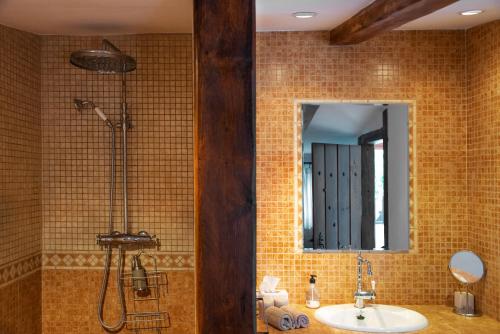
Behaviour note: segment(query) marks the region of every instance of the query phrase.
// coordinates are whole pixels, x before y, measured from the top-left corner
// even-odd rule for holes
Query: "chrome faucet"
[[[354,306],[361,309],[365,307],[364,300],[374,300],[376,295],[375,290],[375,280],[371,280],[371,291],[363,291],[362,284],[363,264],[367,264],[367,274],[370,278],[373,274],[372,271],[372,267],[370,262],[362,257],[359,251],[357,258],[357,289],[354,294],[355,302]]]

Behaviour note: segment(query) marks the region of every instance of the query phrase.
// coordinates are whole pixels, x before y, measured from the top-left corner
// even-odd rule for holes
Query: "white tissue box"
[[[283,297],[288,298],[288,294],[287,290],[274,290],[276,291],[266,292],[258,291],[258,296],[262,297],[269,296],[274,298],[275,297]]]
[[[285,290],[275,290],[277,291],[269,292],[261,292],[261,296],[264,300],[264,301],[272,299],[273,301],[274,306],[279,307],[283,306],[288,305],[288,292]]]

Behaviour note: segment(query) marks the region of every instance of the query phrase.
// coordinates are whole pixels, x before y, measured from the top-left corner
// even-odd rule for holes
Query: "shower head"
[[[87,107],[91,107],[93,108],[95,107],[93,102],[91,101],[79,99],[74,99],[73,102],[76,109],[80,112]]]
[[[75,108],[81,113],[84,109],[89,107],[93,109],[93,110],[106,124],[107,125],[112,128],[113,126],[111,122],[102,110],[93,103],[92,101],[79,99],[75,99],[73,100]]]
[[[136,62],[134,58],[121,52],[119,49],[106,39],[103,39],[103,49],[83,50],[76,51],[71,54],[70,63],[80,68],[105,74],[124,73],[132,71],[136,69]]]

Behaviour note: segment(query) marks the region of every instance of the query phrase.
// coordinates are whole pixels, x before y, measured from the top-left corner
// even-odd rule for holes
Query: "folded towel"
[[[265,310],[265,315],[267,323],[280,330],[283,331],[289,330],[294,328],[293,320],[290,315],[283,310],[274,306],[271,306]]]
[[[292,307],[288,306],[285,306],[281,307],[281,311],[282,310],[292,317],[294,326],[294,328],[304,328],[308,327],[309,323],[309,319],[308,316],[304,313],[299,311]]]
[[[296,325],[296,323],[292,313],[291,313],[287,307],[288,306],[284,306],[279,308],[288,315],[292,320],[292,329],[297,328]]]

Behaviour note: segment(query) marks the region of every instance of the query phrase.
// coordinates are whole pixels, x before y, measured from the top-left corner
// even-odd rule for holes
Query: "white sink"
[[[322,323],[329,326],[341,329],[364,332],[383,333],[398,333],[415,331],[423,329],[428,326],[428,320],[424,316],[417,312],[400,307],[385,305],[368,305],[363,309],[355,308],[353,304],[342,304],[322,307],[315,312],[315,318]]]

